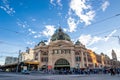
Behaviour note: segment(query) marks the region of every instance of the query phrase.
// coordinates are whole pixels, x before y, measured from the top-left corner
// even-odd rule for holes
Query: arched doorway
[[[70,69],[70,63],[65,59],[60,59],[56,61],[54,67],[55,70],[59,70],[64,69],[62,70],[68,69],[66,70]]]

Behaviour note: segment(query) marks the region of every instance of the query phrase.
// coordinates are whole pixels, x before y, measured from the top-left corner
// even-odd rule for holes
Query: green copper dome
[[[59,30],[58,28],[52,36],[51,39],[52,41],[59,40],[66,40],[70,41],[70,39],[69,35],[68,35],[65,33],[63,31],[60,27]]]

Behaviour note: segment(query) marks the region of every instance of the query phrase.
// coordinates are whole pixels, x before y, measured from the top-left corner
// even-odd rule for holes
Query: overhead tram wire
[[[107,37],[114,37],[118,39],[118,42],[120,46],[120,36],[119,35],[113,36],[115,35],[111,36],[104,36]]]
[[[11,43],[9,43],[5,41],[0,40],[0,44],[4,44],[12,46],[23,46],[23,45]]]
[[[17,34],[20,33],[20,32],[12,30],[5,28],[0,27],[1,30],[5,30],[10,32],[17,33]]]
[[[24,35],[20,32],[16,31],[5,28],[0,27],[0,30],[4,30],[14,33],[22,35]],[[13,44],[0,40],[0,44],[4,44],[14,46],[23,46],[18,44]]]
[[[95,24],[103,22],[107,20],[115,17],[120,16],[120,12],[119,14],[117,14],[113,16],[107,18],[99,21],[89,26],[91,26]],[[114,29],[112,29],[99,33],[93,35],[93,36],[106,33],[112,31]],[[120,27],[115,28],[118,30],[120,29]]]
[[[120,16],[120,13],[115,15],[104,19],[94,23],[90,25],[88,26],[90,26],[103,22],[107,20],[115,17]],[[1,30],[5,30],[11,32],[18,34],[22,34],[22,33],[17,31],[11,30],[6,28],[0,27]],[[84,29],[86,27],[83,27],[80,29]]]
[[[120,13],[117,14],[112,16],[99,21],[90,25],[88,26],[90,26],[103,22],[107,20],[115,17],[120,16]],[[102,34],[112,31],[114,29],[111,29],[109,30],[95,34],[93,36]],[[85,29],[87,27],[83,27],[80,29]],[[115,28],[118,30],[120,29],[120,27]]]
[[[3,30],[11,32],[16,34],[23,35],[24,35],[23,33],[13,30],[5,28],[4,28],[0,26],[0,30]],[[23,45],[11,43],[1,40],[0,39],[0,44],[4,44],[12,46],[23,46]],[[28,34],[24,34],[26,35]]]
[[[0,30],[3,30],[11,32],[16,34],[23,35],[27,35],[22,33],[21,32],[9,29],[5,28],[4,28],[0,26]]]
[[[112,18],[120,16],[120,13],[117,14],[112,16],[101,20],[90,25],[87,26],[90,26],[103,22]],[[82,29],[87,28],[85,26],[83,27],[80,28]]]
[[[116,27],[118,28],[111,29],[98,33],[94,34],[93,36],[99,35],[102,34],[115,30],[115,29],[118,30],[120,29],[120,27]]]
[[[120,16],[120,13],[117,14],[112,16],[99,21],[94,23],[90,25],[88,26],[90,26],[103,22],[107,20],[115,17]],[[5,30],[11,32],[18,34],[22,34],[22,33],[17,31],[11,30],[6,28],[0,27],[1,30]],[[110,31],[112,30],[109,30],[107,31],[95,34],[96,35],[103,33],[105,33]],[[80,28],[83,29],[87,27],[85,27]],[[120,27],[118,27],[119,28],[120,30]]]
[[[114,15],[110,17],[104,19],[92,24],[90,25],[94,25],[105,21],[115,17],[120,16],[120,12],[119,14]]]

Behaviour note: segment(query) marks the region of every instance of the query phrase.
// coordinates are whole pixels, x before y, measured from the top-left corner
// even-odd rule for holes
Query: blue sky
[[[0,64],[4,64],[4,60],[6,56],[18,56],[19,49],[20,50],[25,51],[26,47],[28,47],[32,48],[42,40],[48,40],[49,43],[49,41],[51,36],[57,28],[62,27],[65,32],[69,35],[70,35],[72,41],[75,42],[76,40],[80,40],[87,48],[91,49],[97,53],[99,54],[102,52],[107,55],[111,57],[111,50],[114,49],[117,55],[119,60],[120,60],[120,45],[118,42],[118,38],[116,37],[111,37],[114,36],[120,36],[120,18],[119,13],[120,15],[120,8],[119,10],[120,4],[119,6],[120,2],[119,0],[0,0]]]

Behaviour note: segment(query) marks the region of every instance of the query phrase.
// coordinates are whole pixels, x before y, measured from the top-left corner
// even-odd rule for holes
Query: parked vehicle
[[[26,70],[22,70],[22,72],[20,73],[25,74],[30,74],[30,71]]]

